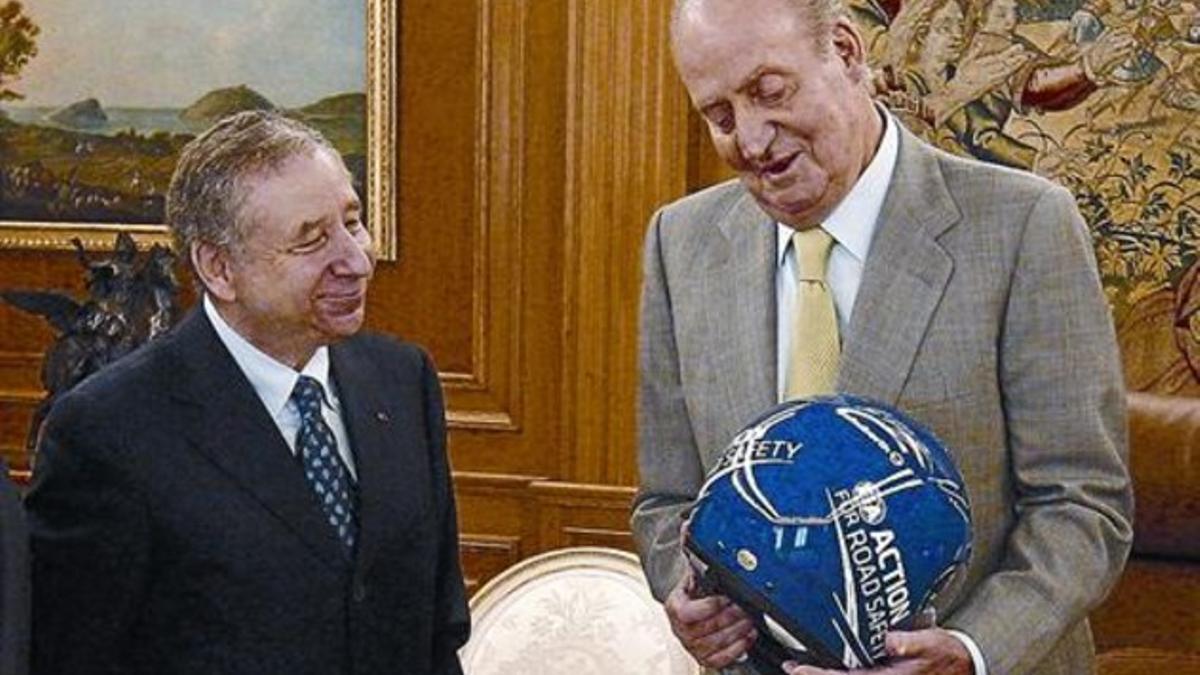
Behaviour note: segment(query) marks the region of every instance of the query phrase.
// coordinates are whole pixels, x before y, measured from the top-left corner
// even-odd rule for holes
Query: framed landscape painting
[[[364,203],[380,257],[395,258],[394,161],[395,144],[394,81],[395,0],[105,0],[0,0],[0,248],[63,249],[77,236],[89,247],[110,247],[116,231],[127,231],[144,240],[167,240],[163,201],[179,151],[189,140],[223,116],[248,109],[275,109],[319,129],[342,154]]]

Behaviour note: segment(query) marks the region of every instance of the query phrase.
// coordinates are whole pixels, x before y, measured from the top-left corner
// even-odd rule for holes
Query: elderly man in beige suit
[[[639,454],[641,485],[631,520],[647,575],[683,644],[706,666],[779,670],[755,657],[755,623],[725,597],[702,597],[680,552],[681,526],[706,472],[741,425],[791,392],[837,390],[895,404],[930,426],[948,445],[969,487],[976,541],[966,577],[939,598],[937,627],[888,635],[889,662],[878,673],[1072,674],[1093,672],[1094,648],[1086,616],[1104,597],[1123,567],[1132,538],[1123,390],[1111,319],[1097,276],[1087,231],[1067,191],[1035,176],[952,157],[919,141],[871,99],[863,39],[839,0],[678,0],[671,32],[678,70],[722,157],[741,177],[681,200],[655,214],[646,238],[640,355]],[[825,376],[804,349],[814,340],[808,306],[796,293],[814,273],[794,232],[818,233],[827,243],[816,279],[836,310],[834,365]],[[812,668],[787,663],[787,673],[813,673]],[[812,377],[819,386],[795,387]]]

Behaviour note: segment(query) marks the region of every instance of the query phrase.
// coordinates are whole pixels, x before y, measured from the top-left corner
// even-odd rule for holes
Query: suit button
[[[366,599],[367,591],[365,585],[361,582],[355,582],[352,593],[353,600],[358,603],[362,602]]]

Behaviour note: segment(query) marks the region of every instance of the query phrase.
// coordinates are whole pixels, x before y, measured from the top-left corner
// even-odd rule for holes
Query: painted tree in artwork
[[[35,39],[40,29],[24,14],[21,2],[14,0],[0,0],[0,102],[21,99],[22,95],[7,86],[37,52]]]

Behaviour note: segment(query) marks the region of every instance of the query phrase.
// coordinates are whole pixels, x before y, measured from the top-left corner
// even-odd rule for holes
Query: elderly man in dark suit
[[[185,147],[168,193],[168,222],[203,288],[202,304],[168,335],[87,380],[58,402],[49,416],[29,499],[34,560],[34,670],[38,675],[103,673],[186,674],[299,674],[460,673],[456,651],[467,639],[469,624],[458,557],[455,507],[446,452],[443,404],[435,367],[419,347],[358,332],[374,263],[370,236],[341,158],[317,132],[276,114],[252,112],[229,117]]]
[[[641,332],[640,479],[632,523],[649,579],[685,646],[706,665],[726,668],[748,653],[762,673],[781,670],[754,647],[760,625],[722,597],[701,597],[680,551],[681,521],[708,471],[739,427],[779,400],[841,391],[897,405],[931,427],[951,449],[972,498],[974,546],[965,580],[937,598],[939,627],[888,634],[889,661],[879,675],[929,673],[992,675],[1091,673],[1095,652],[1086,616],[1119,577],[1132,540],[1132,496],[1127,464],[1123,389],[1113,327],[1090,248],[1089,235],[1068,191],[1035,176],[952,157],[921,142],[872,101],[866,44],[840,0],[678,0],[672,28],[676,63],[694,104],[706,121],[716,149],[741,177],[663,207],[647,234]],[[810,673],[808,666],[785,664],[787,673]]]
[[[28,536],[25,515],[17,489],[9,479],[7,466],[0,460],[0,675],[22,675],[27,672],[29,632],[29,615]]]

